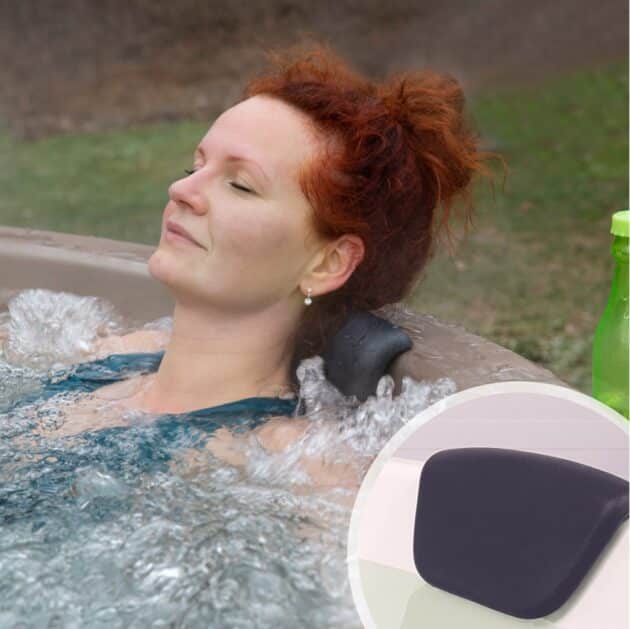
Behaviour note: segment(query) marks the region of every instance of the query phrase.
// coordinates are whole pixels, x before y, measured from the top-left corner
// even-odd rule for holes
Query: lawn
[[[505,158],[509,171],[504,184],[499,167],[494,192],[487,183],[477,187],[474,226],[452,256],[442,247],[408,302],[418,310],[461,325],[546,366],[578,389],[590,393],[590,352],[593,330],[604,306],[612,272],[609,227],[611,213],[627,206],[627,155],[628,151],[627,64],[619,63],[607,67],[575,73],[532,86],[477,95],[469,104],[482,135]],[[166,201],[166,186],[191,166],[192,150],[207,128],[196,122],[178,122],[97,134],[61,135],[26,144],[0,134],[0,224],[94,235],[153,244],[158,240],[160,216]]]

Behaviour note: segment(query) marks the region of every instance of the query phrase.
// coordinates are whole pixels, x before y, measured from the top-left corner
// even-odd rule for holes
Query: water
[[[377,394],[361,404],[340,394],[324,377],[321,357],[303,360],[297,373],[309,423],[305,436],[281,453],[267,452],[253,439],[243,441],[248,463],[237,469],[198,447],[208,435],[192,427],[177,425],[165,432],[143,417],[128,416],[129,429],[114,428],[62,438],[42,434],[40,428],[57,426],[63,419],[60,409],[77,401],[77,394],[63,394],[44,402],[33,402],[9,414],[6,408],[29,392],[36,391],[47,376],[86,358],[97,335],[133,330],[104,300],[32,289],[13,296],[7,313],[0,314],[0,338],[7,337],[0,359],[0,599],[0,627],[118,627],[317,628],[362,626],[353,607],[346,571],[346,539],[351,507],[357,486],[377,452],[400,427],[423,408],[456,390],[450,379],[419,383],[405,377],[400,396],[393,397],[394,383],[389,375],[380,379]],[[318,458],[344,474],[333,486],[316,486],[309,480],[308,457]],[[169,329],[169,318],[148,323],[143,327]]]

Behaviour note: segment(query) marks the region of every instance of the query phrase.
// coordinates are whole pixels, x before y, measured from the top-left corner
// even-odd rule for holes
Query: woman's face
[[[300,297],[299,282],[314,253],[322,243],[313,232],[310,205],[300,189],[297,178],[299,168],[317,154],[318,142],[303,114],[281,101],[265,96],[254,96],[227,110],[215,121],[194,152],[192,173],[169,186],[169,200],[163,213],[161,238],[157,249],[149,260],[149,273],[169,287],[177,299],[217,306],[224,310],[239,312],[259,310],[273,305],[291,296]],[[178,229],[184,229],[198,244],[174,233]]]

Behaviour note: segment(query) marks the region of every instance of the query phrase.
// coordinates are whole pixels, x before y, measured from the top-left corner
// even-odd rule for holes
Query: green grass
[[[0,147],[0,224],[93,235],[154,244],[159,237],[161,212],[166,202],[168,184],[183,175],[184,169],[192,166],[192,151],[206,130],[204,124],[188,122],[132,128],[118,132],[76,135],[61,135],[30,143],[18,143],[5,136]]]
[[[499,169],[494,197],[487,183],[478,187],[474,228],[452,258],[443,251],[435,256],[416,292],[407,300],[412,306],[490,338],[546,366],[579,389],[590,393],[590,350],[593,330],[604,306],[612,271],[609,229],[610,214],[627,205],[627,64],[621,62],[601,69],[575,73],[534,86],[484,95],[470,103],[481,134],[494,142],[511,170],[503,188]],[[192,150],[206,130],[206,124],[185,122],[126,129],[122,132],[59,136],[24,144],[0,135],[0,224],[94,235],[153,244],[158,240],[161,212],[166,202],[166,187],[191,165]]]
[[[579,389],[590,394],[590,355],[593,331],[604,307],[612,274],[610,216],[616,209],[628,208],[627,189],[627,65],[619,63],[597,71],[577,73],[530,88],[488,95],[472,104],[482,135],[494,139],[510,170],[504,188],[498,176],[494,200],[487,185],[478,195],[475,228],[453,258],[439,254],[427,270],[426,278],[410,301],[415,307],[462,325],[546,366]]]

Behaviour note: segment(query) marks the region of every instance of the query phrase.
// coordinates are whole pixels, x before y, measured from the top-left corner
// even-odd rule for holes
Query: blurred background
[[[590,354],[593,331],[605,304],[612,273],[610,218],[614,211],[627,207],[628,105],[628,6],[626,0],[543,0],[425,1],[341,0],[315,3],[304,0],[99,0],[6,0],[0,10],[0,225],[52,230],[156,244],[168,185],[191,166],[193,148],[217,115],[232,104],[248,78],[263,66],[265,48],[295,43],[306,35],[329,43],[356,68],[376,80],[398,71],[428,67],[457,76],[466,91],[471,115],[487,146],[503,155],[509,169],[506,179],[498,167],[495,189],[484,183],[477,188],[473,228],[452,253],[443,248],[426,270],[425,277],[407,303],[417,310],[466,327],[549,368],[572,385],[590,394]]]

